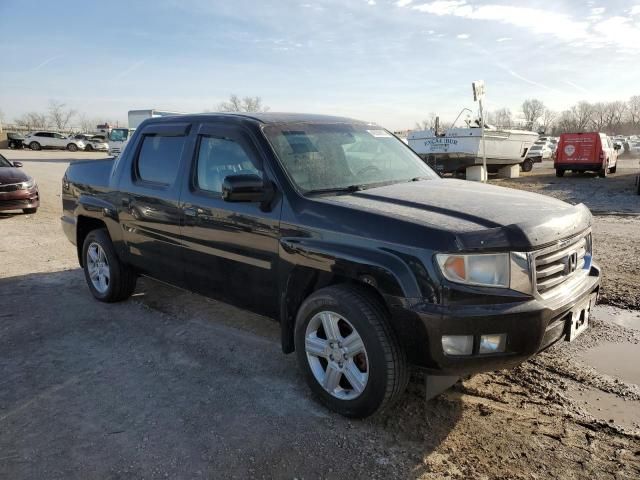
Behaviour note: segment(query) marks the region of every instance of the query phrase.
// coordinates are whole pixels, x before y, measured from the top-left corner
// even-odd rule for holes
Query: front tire
[[[133,270],[119,259],[106,229],[98,229],[90,232],[83,243],[82,256],[85,278],[92,294],[97,300],[110,303],[124,300],[131,296],[135,288],[137,277]]]
[[[23,209],[23,213],[28,214],[35,214],[37,211],[37,207],[35,208],[25,208]]]
[[[93,152],[93,148],[92,145],[88,145],[85,147],[85,151],[91,152],[92,150]]]
[[[611,174],[615,174],[617,169],[617,162],[616,165],[612,167],[610,167],[610,170],[609,168]]]
[[[308,385],[322,403],[330,409],[346,417],[363,418],[388,408],[405,390],[408,380],[408,369],[406,356],[389,324],[388,315],[378,300],[362,288],[342,285],[324,288],[314,293],[303,302],[297,314],[295,333],[295,344],[298,361]]]
[[[76,152],[78,149],[77,145],[73,143],[71,143],[67,145],[67,150],[72,152]]]
[[[29,146],[31,150],[37,151],[41,150],[41,146],[38,142],[34,141],[30,143]]]
[[[530,159],[525,159],[522,164],[522,171],[524,172],[528,172],[532,171],[533,167],[533,161]]]

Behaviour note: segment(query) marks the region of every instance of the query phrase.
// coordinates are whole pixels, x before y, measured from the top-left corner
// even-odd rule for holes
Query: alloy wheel
[[[106,293],[109,287],[110,281],[110,270],[108,261],[105,253],[102,247],[98,243],[94,242],[89,245],[87,252],[87,268],[92,284],[97,291],[102,294]]]
[[[360,396],[366,388],[369,377],[369,362],[363,340],[353,325],[341,315],[330,311],[321,311],[314,315],[308,323],[305,334],[305,350],[308,363],[317,382],[331,395],[342,400],[352,400]]]

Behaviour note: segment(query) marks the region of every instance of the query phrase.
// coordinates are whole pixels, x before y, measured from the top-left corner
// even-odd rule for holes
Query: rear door
[[[120,223],[123,229],[123,237],[130,262],[141,271],[151,276],[175,285],[184,285],[182,254],[180,239],[181,209],[179,208],[180,182],[184,174],[184,166],[192,154],[193,145],[190,122],[176,122],[174,123],[153,123],[144,128],[136,144],[136,150],[131,153],[132,160],[121,176],[118,202]]]
[[[599,144],[598,134],[590,133],[574,133],[570,134],[564,134],[561,147],[562,149],[561,154],[558,158],[563,159],[558,163],[577,164],[591,164],[598,163],[599,154],[597,152]]]
[[[186,279],[189,289],[242,306],[261,313],[275,316],[279,302],[276,273],[279,244],[279,224],[281,201],[278,197],[268,210],[263,210],[259,203],[234,203],[223,201],[221,194],[223,181],[226,176],[234,174],[254,174],[266,178],[272,178],[265,167],[265,159],[250,132],[239,126],[205,123],[199,127],[194,154],[188,178],[184,179],[180,205],[184,215],[183,237]]]

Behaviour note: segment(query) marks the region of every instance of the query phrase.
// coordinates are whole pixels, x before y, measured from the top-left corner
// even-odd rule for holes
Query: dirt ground
[[[314,401],[298,372],[294,357],[280,353],[278,325],[262,317],[148,280],[140,281],[134,298],[109,306],[92,300],[77,262],[75,250],[60,231],[60,182],[69,158],[87,158],[88,153],[1,151],[8,159],[21,159],[40,185],[43,204],[36,215],[0,214],[0,478],[263,478],[584,479],[635,479],[640,477],[640,316],[638,258],[640,236],[639,197],[610,192],[612,203],[595,217],[596,257],[604,268],[604,305],[597,307],[591,328],[574,342],[559,344],[515,369],[472,376],[430,402],[425,402],[422,380],[415,375],[405,396],[391,412],[362,421],[350,421],[329,412]],[[586,204],[594,198],[589,189],[614,190],[639,170],[632,165],[606,180],[585,177],[556,179],[543,166],[517,180],[491,180],[505,186],[537,190],[575,202],[577,185]]]

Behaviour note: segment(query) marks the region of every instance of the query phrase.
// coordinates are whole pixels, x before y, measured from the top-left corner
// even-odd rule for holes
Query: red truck
[[[615,173],[617,166],[617,158],[619,146],[614,144],[606,134],[595,132],[585,132],[583,133],[569,133],[561,134],[558,146],[554,156],[554,166],[557,177],[562,177],[567,170],[576,171],[596,171],[601,177],[605,177],[610,173]]]

